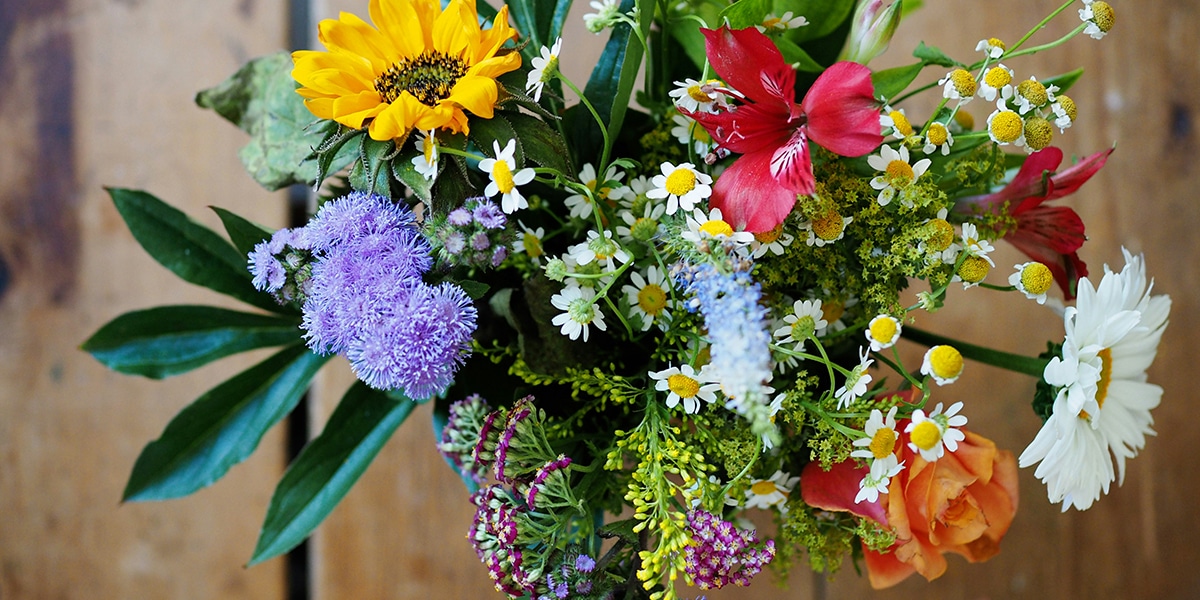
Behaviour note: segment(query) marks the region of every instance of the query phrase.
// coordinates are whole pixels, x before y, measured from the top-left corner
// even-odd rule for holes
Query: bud
[[[866,65],[869,61],[883,53],[887,48],[900,21],[902,4],[901,0],[896,0],[886,8],[882,8],[883,0],[859,0],[853,19],[851,31],[847,39],[846,44],[838,58],[839,61],[851,61]]]

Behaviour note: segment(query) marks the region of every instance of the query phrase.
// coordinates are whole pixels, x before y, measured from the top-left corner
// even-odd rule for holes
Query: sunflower
[[[491,119],[498,96],[496,77],[520,67],[520,53],[501,49],[504,43],[517,37],[517,32],[507,24],[507,6],[499,11],[491,28],[481,30],[474,0],[451,0],[443,11],[439,0],[371,0],[368,11],[375,27],[349,12],[319,23],[319,38],[327,51],[295,51],[293,76],[301,86],[298,90],[312,114],[357,129],[368,123],[370,138],[381,141],[406,138],[413,128],[424,130],[441,129],[464,133],[468,131],[466,110],[479,117]]]

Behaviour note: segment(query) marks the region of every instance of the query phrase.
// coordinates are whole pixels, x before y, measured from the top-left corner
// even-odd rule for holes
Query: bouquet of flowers
[[[262,309],[254,313],[200,306],[163,306],[122,315],[94,334],[83,347],[110,368],[157,379],[249,349],[283,349],[197,398],[139,456],[124,494],[130,501],[181,497],[212,483],[253,451],[265,432],[293,409],[318,369],[334,356],[344,356],[359,380],[280,480],[251,564],[291,550],[323,520],[418,403],[433,402],[439,452],[460,475],[477,512],[467,537],[499,590],[513,598],[676,598],[680,583],[704,590],[746,584],[768,564],[782,573],[803,559],[815,570],[835,571],[847,555],[864,564],[874,587],[887,587],[916,572],[930,580],[945,572],[948,551],[975,562],[995,555],[1017,509],[1017,468],[1034,466],[1051,502],[1084,511],[1111,487],[1145,443],[1162,390],[1145,379],[1168,318],[1170,298],[1152,293],[1141,257],[1125,251],[1125,265],[1092,274],[1077,254],[1086,237],[1080,216],[1060,203],[1106,164],[1111,148],[1068,164],[1053,143],[1077,118],[1069,91],[1081,75],[1020,73],[1019,58],[1085,36],[1102,39],[1114,24],[1114,8],[1100,0],[1067,1],[1014,43],[984,38],[973,56],[954,58],[922,42],[911,65],[873,71],[867,64],[884,51],[912,2],[869,0],[741,0],[734,2],[595,0],[585,22],[608,42],[582,90],[558,68],[570,0],[369,0],[367,19],[346,13],[318,25],[323,49],[257,59],[196,99],[252,135],[241,157],[252,177],[271,190],[300,183],[316,191],[317,207],[304,225],[272,231],[218,208],[228,240],[143,191],[109,190],[132,233],[152,256],[181,277]],[[952,293],[962,301],[994,292],[1061,313],[1065,332],[1038,357],[1020,356],[924,331]],[[967,358],[1037,378],[1033,409],[1046,424],[1018,457],[968,427],[970,408],[942,391],[960,376]],[[1080,18],[1060,39],[1028,45],[1052,20]],[[1030,258],[1010,268],[990,256],[996,242],[1010,243]],[[906,364],[896,345],[901,336],[928,347],[920,364]],[[901,106],[921,93],[940,98],[926,115]],[[768,510],[777,527],[757,532],[744,516]]]

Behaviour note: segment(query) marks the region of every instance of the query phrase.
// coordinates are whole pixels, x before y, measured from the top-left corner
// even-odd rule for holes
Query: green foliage
[[[506,3],[517,29],[529,43],[521,50],[527,62],[540,55],[540,50],[543,46],[550,47],[561,34],[564,23],[572,4],[572,0],[508,0]]]
[[[212,210],[217,213],[223,224],[230,239],[237,250],[244,256],[250,254],[258,243],[270,239],[274,231],[252,222],[230,211],[219,207],[211,206]]]
[[[871,77],[875,90],[875,96],[890,100],[898,95],[912,83],[926,65],[923,61],[911,65],[892,68],[874,72]]]
[[[1033,412],[1045,423],[1053,413],[1054,404],[1058,394],[1058,388],[1046,382],[1044,378],[1039,378],[1036,384],[1034,397],[1032,401]],[[1047,350],[1038,355],[1038,358],[1048,361],[1053,358],[1062,358],[1062,343],[1048,342]]]
[[[913,52],[913,56],[919,59],[926,65],[935,65],[947,67],[954,67],[961,66],[961,64],[948,56],[939,49],[935,47],[927,46],[922,40]]]

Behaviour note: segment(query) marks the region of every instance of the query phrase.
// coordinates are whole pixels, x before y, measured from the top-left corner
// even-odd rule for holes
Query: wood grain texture
[[[229,303],[177,279],[146,255],[126,230],[102,186],[144,187],[214,228],[221,225],[206,205],[221,204],[264,223],[281,224],[283,202],[242,175],[236,152],[246,139],[242,133],[191,102],[195,91],[220,81],[253,55],[277,49],[284,39],[281,3],[226,0],[209,3],[76,0],[0,2],[0,128],[5,153],[0,165],[0,376],[0,598],[266,598],[283,596],[282,564],[243,570],[283,460],[279,435],[269,435],[260,453],[216,486],[185,500],[156,504],[119,505],[123,485],[142,446],[159,435],[169,418],[204,390],[242,367],[236,360],[162,383],[112,373],[77,348],[88,335],[121,312],[166,303]]]

